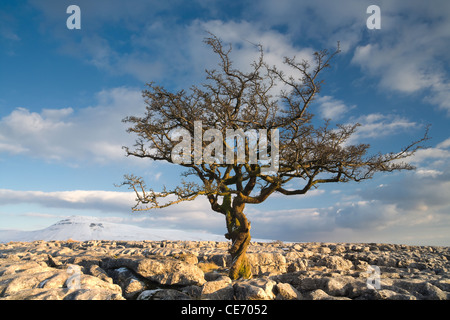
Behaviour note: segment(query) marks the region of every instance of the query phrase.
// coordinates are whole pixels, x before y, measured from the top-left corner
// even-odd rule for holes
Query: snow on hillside
[[[100,218],[80,216],[72,216],[41,230],[29,231],[5,230],[0,230],[0,242],[19,241],[31,242],[37,240],[43,240],[47,241],[56,240],[66,240],[71,239],[80,241],[93,240],[122,240],[129,241],[152,240],[175,240],[208,241],[226,241],[224,236],[215,234],[168,229],[158,229],[144,228],[132,225],[121,224],[103,221]]]

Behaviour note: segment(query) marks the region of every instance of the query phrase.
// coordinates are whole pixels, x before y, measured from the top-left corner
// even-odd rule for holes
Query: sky
[[[153,228],[169,228],[225,234],[225,217],[212,211],[204,197],[159,210],[132,212],[135,196],[126,187],[118,188],[125,173],[143,176],[149,186],[156,190],[177,185],[183,170],[174,165],[125,156],[122,146],[132,146],[136,138],[126,132],[127,124],[120,121],[127,116],[144,114],[145,106],[141,93],[146,83],[153,82],[174,91],[200,84],[205,80],[205,69],[217,68],[218,59],[203,41],[209,31],[233,46],[232,56],[235,66],[246,69],[257,55],[254,44],[262,44],[268,64],[282,67],[283,57],[311,57],[313,52],[324,49],[335,50],[339,40],[341,52],[324,74],[325,84],[310,110],[319,118],[330,118],[333,124],[361,123],[351,143],[370,143],[370,154],[394,152],[422,137],[428,124],[430,138],[423,148],[408,160],[417,170],[374,175],[373,179],[359,183],[327,184],[298,197],[275,194],[261,205],[247,205],[245,211],[252,224],[252,237],[303,242],[376,242],[421,245],[450,245],[450,53],[450,2],[446,0],[368,0],[307,0],[213,1],[32,0],[12,1],[0,2],[0,229],[34,230],[44,228],[68,216],[95,216],[114,222]],[[73,12],[66,9],[72,4],[80,8],[80,29],[69,29]],[[379,29],[369,28],[374,11],[366,11],[371,4],[380,7]]]

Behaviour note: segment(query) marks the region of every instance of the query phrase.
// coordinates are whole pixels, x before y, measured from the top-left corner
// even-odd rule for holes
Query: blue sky
[[[448,130],[450,115],[449,47],[450,43],[450,1],[420,1],[302,0],[212,1],[23,0],[19,1],[2,1],[0,5],[0,228],[29,230],[43,228],[69,215],[99,216],[112,221],[156,228],[175,228],[225,234],[224,217],[211,211],[205,198],[156,211],[131,213],[134,196],[125,188],[114,187],[127,172],[142,175],[154,189],[176,185],[182,170],[172,165],[125,157],[122,145],[133,145],[134,137],[126,133],[126,125],[120,121],[127,115],[143,115],[144,105],[141,93],[146,82],[153,81],[173,90],[187,88],[204,80],[204,69],[217,66],[217,59],[202,41],[208,30],[235,47],[232,54],[235,65],[244,68],[258,55],[252,43],[259,43],[264,47],[267,63],[281,66],[284,56],[311,57],[312,52],[326,48],[333,50],[339,40],[342,50],[324,76],[326,82],[312,109],[318,118],[329,117],[334,124],[361,122],[361,126],[351,142],[371,144],[373,153],[395,151],[422,136],[427,124],[431,124],[427,148],[408,160],[418,168],[414,171],[375,175],[370,181],[322,186],[306,195],[291,197],[275,195],[263,204],[245,207],[254,237],[296,241],[363,242],[387,242],[417,244],[450,245],[450,135]],[[68,30],[66,8],[73,3],[81,8],[81,30]],[[377,4],[381,10],[381,29],[369,30],[366,25],[368,5]]]

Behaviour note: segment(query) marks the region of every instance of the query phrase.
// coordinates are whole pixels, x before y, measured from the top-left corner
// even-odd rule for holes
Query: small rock
[[[224,276],[224,275],[216,271],[212,271],[208,272],[205,272],[204,275],[206,281],[215,281]]]
[[[4,268],[0,269],[0,274],[3,276],[11,275],[20,273],[22,274],[31,273],[35,273],[41,271],[50,270],[52,270],[48,268],[46,263],[42,262],[29,261],[27,262],[23,262],[15,263]]]
[[[91,265],[89,269],[89,273],[93,276],[94,276],[104,281],[112,284],[113,283],[113,279],[110,277],[108,275],[105,270],[102,269],[102,268],[97,265],[93,264],[94,265]]]
[[[434,285],[444,291],[449,292],[450,292],[450,278],[446,278],[448,279],[441,279],[433,282]]]
[[[72,292],[70,293],[63,298],[63,300],[126,300],[121,296],[123,295],[103,289],[79,289]]]
[[[307,300],[351,300],[350,298],[344,297],[334,297],[329,295],[324,291],[321,289],[317,289],[315,290],[310,292],[306,295],[304,299]]]
[[[195,265],[198,263],[198,258],[194,254],[188,253],[183,253],[181,254],[175,254],[173,257],[181,261],[183,261],[190,264]]]
[[[120,295],[122,294],[122,290],[120,286],[116,284],[112,284],[104,281],[96,277],[89,275],[81,274],[80,277],[80,282],[79,284],[82,289],[86,288],[90,290],[93,289],[102,289],[108,291],[112,294],[115,293]]]
[[[162,290],[163,289],[155,289],[151,290],[146,290],[140,293],[136,300],[150,300],[155,293]]]
[[[402,279],[400,280],[395,280],[391,286],[394,291],[398,291],[398,288],[403,289],[413,295],[417,298],[421,300],[447,300],[449,295],[449,294],[441,289],[435,285],[431,284],[429,281],[425,281],[420,279]]]
[[[106,269],[113,269],[122,267],[126,267],[132,270],[141,276],[164,285],[190,285],[194,284],[201,285],[205,283],[204,274],[197,266],[169,257],[154,256],[150,258],[140,259],[118,258],[120,259],[103,259],[102,266]]]
[[[293,272],[307,270],[308,268],[309,263],[307,259],[298,259],[290,263],[287,269],[287,272]]]
[[[200,299],[203,287],[198,286],[194,285],[190,285],[190,286],[183,287],[180,291],[186,294],[194,299]]]
[[[177,290],[171,289],[161,289],[163,290],[159,290],[152,295],[150,300],[192,300],[192,298],[186,294]]]
[[[56,268],[60,268],[62,267],[62,263],[57,258],[53,258],[49,253],[47,256],[48,262],[47,262],[50,267]]]
[[[448,299],[450,295],[434,285],[428,282],[426,282],[421,289],[420,292],[424,297],[424,299],[429,300],[446,300]]]
[[[35,288],[33,289],[29,289],[23,290],[14,294],[0,299],[1,300],[61,300],[67,295],[68,291],[67,289],[58,288],[50,289],[46,290],[46,289]]]
[[[123,294],[126,299],[135,299],[140,293],[146,289],[146,284],[136,278],[134,274],[126,267],[124,267],[117,269],[113,270],[111,273],[114,279],[114,282],[118,284],[122,289]]]
[[[352,276],[342,276],[340,277],[328,278],[324,279],[324,290],[329,294],[333,296],[346,296],[352,298],[362,297],[365,299],[369,299],[375,296],[374,290],[368,287],[366,281],[361,279],[350,277]]]
[[[145,283],[136,279],[129,279],[129,280],[125,287],[122,289],[123,295],[126,299],[130,299],[134,300],[137,296],[147,288],[145,284]]]
[[[340,270],[349,270],[353,267],[353,263],[350,261],[338,256],[328,256],[323,259],[323,262],[327,268],[331,269]]]
[[[361,271],[366,271],[368,269],[369,265],[369,263],[363,260],[358,260],[356,264],[355,269]]]
[[[70,275],[66,272],[65,271],[61,271],[50,277],[41,282],[38,286],[38,288],[43,288],[47,289],[54,288],[60,288],[65,287],[66,282]]]
[[[8,277],[4,277],[0,283],[0,289],[1,297],[5,297],[16,294],[24,290],[37,288],[46,280],[58,273],[56,269],[40,272],[32,274],[28,273],[16,275],[11,275]]]
[[[291,285],[287,283],[278,283],[276,286],[278,293],[276,297],[276,300],[299,300],[303,297],[301,297],[301,293]]]
[[[251,280],[247,280],[237,281],[234,285],[235,296],[237,300],[273,300],[275,297],[273,290],[276,283],[275,281],[266,279],[255,279]]]
[[[341,245],[336,245],[334,249],[335,252],[338,253],[342,253],[346,251],[346,250],[345,246]]]
[[[331,249],[328,247],[322,247],[318,248],[318,253],[324,254],[328,254],[331,253]]]
[[[248,260],[251,265],[252,270],[252,274],[256,276],[261,275],[265,273],[273,273],[277,274],[286,272],[286,258],[282,254],[278,253],[247,253]]]
[[[397,292],[390,290],[387,289],[377,290],[378,299],[385,300],[417,300],[417,298],[415,296],[407,294],[401,294]]]
[[[302,279],[301,278],[299,286],[300,290],[307,291],[313,290],[316,289],[321,288],[323,285],[324,280],[321,278],[306,277]]]
[[[234,295],[234,291],[230,277],[222,277],[214,281],[210,281],[205,283],[202,288],[201,295],[201,299],[218,300],[233,300]]]
[[[210,261],[211,261],[220,267],[226,267],[230,266],[231,262],[231,256],[228,254],[215,254],[210,257]]]

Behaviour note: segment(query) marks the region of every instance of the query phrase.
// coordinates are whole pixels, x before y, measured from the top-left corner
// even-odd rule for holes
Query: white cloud
[[[146,219],[142,222],[143,225],[164,228],[170,228],[184,230],[202,230],[217,234],[226,234],[226,225],[225,218],[223,215],[212,210],[209,203],[206,198],[200,197],[195,200],[185,202],[165,208],[153,210],[141,213],[140,216],[145,216]]]
[[[63,219],[67,217],[66,215],[57,215],[48,213],[36,212],[28,212],[20,214],[21,216],[34,218],[53,219]]]
[[[248,69],[250,64],[259,57],[259,53],[255,45],[262,45],[264,52],[264,58],[269,66],[275,65],[285,72],[289,75],[293,72],[288,68],[283,66],[283,61],[284,57],[296,57],[297,61],[307,60],[313,63],[313,49],[309,48],[296,48],[293,44],[292,40],[290,36],[270,29],[260,23],[255,23],[243,21],[239,22],[229,21],[225,22],[218,20],[203,22],[198,21],[191,26],[191,32],[198,35],[202,30],[211,32],[223,40],[224,44],[232,43],[233,47],[232,57],[235,61],[235,67],[242,70]],[[194,39],[193,45],[197,46],[199,38]],[[196,59],[204,57],[202,55],[198,55]]]
[[[418,126],[416,122],[412,122],[405,118],[399,116],[393,115],[386,115],[374,113],[358,117],[355,121],[360,123],[361,127],[357,131],[359,136],[364,137],[378,137],[392,134],[396,132],[408,129],[417,127]]]
[[[353,55],[353,63],[358,66],[370,77],[375,78],[382,90],[405,94],[420,94],[425,101],[435,105],[450,114],[450,86],[448,68],[450,61],[448,50],[450,39],[450,3],[445,0],[435,0],[432,4],[419,0],[403,1],[390,0],[378,1],[377,5],[381,8],[381,30],[367,31],[366,21],[369,16],[366,11],[367,7],[373,3],[369,1],[351,0],[332,1],[326,0],[313,1],[301,0],[284,0],[276,1],[266,0],[259,2],[254,15],[265,21],[267,26],[286,27],[289,34],[297,36],[299,40],[303,39],[316,41],[326,47],[331,48],[340,40],[342,51]]]
[[[421,128],[421,125],[418,124],[403,117],[397,115],[387,114],[374,113],[350,118],[349,124],[359,123],[360,125],[356,130],[356,131],[344,144],[351,144],[364,143],[368,139],[379,138],[401,133],[410,130]]]
[[[289,241],[316,241],[318,235],[324,232],[331,232],[334,227],[333,218],[329,214],[329,209],[325,208],[286,209],[270,210],[263,210],[259,207],[252,207],[247,209],[247,216],[251,223],[252,227],[252,233],[253,237]]]
[[[70,108],[58,110],[51,110],[45,109],[42,111],[42,115],[35,112],[31,112],[24,108],[18,108],[9,115],[2,119],[2,126],[8,127],[9,131],[7,132],[18,136],[24,137],[35,134],[48,134],[50,135],[61,128],[70,126],[70,123],[64,122],[63,118],[74,111]]]
[[[319,110],[323,118],[335,120],[342,118],[342,116],[350,110],[356,107],[354,106],[348,106],[342,101],[334,98],[330,96],[321,96],[316,99],[316,101],[319,105]]]
[[[379,78],[379,86],[385,90],[409,94],[419,93],[425,97],[425,101],[436,105],[450,114],[449,93],[450,83],[448,77],[448,70],[444,67],[450,62],[447,50],[450,39],[450,19],[448,14],[450,10],[448,3],[440,1],[429,6],[417,1],[402,3],[398,1],[382,3],[382,28],[378,36],[373,38],[370,44],[357,44],[352,62],[362,68],[369,75]]]
[[[126,125],[120,121],[127,115],[142,114],[145,110],[141,92],[137,90],[121,87],[99,92],[97,96],[98,104],[94,106],[80,109],[75,112],[72,108],[50,109],[44,109],[40,112],[32,112],[25,108],[19,108],[13,111],[8,115],[0,119],[0,152],[4,152],[16,154],[22,154],[47,160],[62,161],[73,165],[81,161],[90,161],[101,163],[124,160],[125,156],[122,145],[133,145],[133,137],[126,133]]]
[[[263,44],[267,50],[266,57],[269,63],[276,62],[285,55],[310,56],[311,49],[298,50],[291,43],[312,40],[324,47],[333,48],[339,40],[342,50],[353,55],[353,63],[363,69],[368,75],[377,79],[381,88],[407,94],[424,93],[425,101],[436,105],[450,114],[448,71],[446,67],[449,63],[448,46],[450,39],[450,6],[447,0],[435,0],[432,5],[419,0],[406,1],[392,0],[380,1],[382,28],[369,33],[366,27],[367,7],[373,3],[369,1],[351,0],[332,1],[328,0],[309,1],[305,0],[263,0],[255,4],[250,2],[242,4],[242,12],[252,12],[252,15],[243,15],[234,20],[213,20],[225,7],[219,4],[198,1],[191,4],[209,12],[209,20],[191,20],[184,24],[177,23],[178,13],[175,7],[182,11],[184,3],[145,2],[97,1],[78,1],[83,10],[83,16],[92,33],[83,34],[76,40],[62,32],[62,28],[54,28],[55,24],[60,23],[60,12],[64,11],[64,4],[59,1],[52,1],[51,5],[32,0],[31,4],[43,12],[47,19],[42,23],[60,38],[65,53],[75,55],[89,63],[115,74],[131,75],[142,81],[171,80],[175,75],[184,88],[202,79],[205,66],[211,66],[212,56],[201,42],[207,30],[214,32],[225,40],[236,43],[236,65],[240,67],[241,56],[247,67],[248,57],[253,56],[250,42]],[[101,28],[111,22],[119,24],[131,35],[125,43],[112,40],[101,34]]]
[[[108,212],[112,211],[117,212],[129,212],[130,208],[134,205],[135,194],[131,192],[121,192],[94,190],[84,190],[62,191],[51,192],[35,191],[21,191],[5,189],[0,189],[0,205],[23,203],[27,203],[38,204],[50,208],[70,208],[86,210],[98,210]]]
[[[326,193],[326,191],[322,189],[311,189],[311,190],[306,193],[307,194],[293,195],[289,196],[290,199],[298,198],[301,199],[320,196]],[[274,192],[269,198],[274,199],[285,198],[286,196],[281,193],[277,192]],[[300,185],[300,183],[299,182],[299,186],[296,188],[291,185],[284,188],[289,191],[293,191],[299,189],[303,189],[305,185]]]
[[[244,70],[248,70],[251,63],[258,58],[259,53],[255,44],[261,44],[264,48],[264,57],[269,66],[276,65],[289,74],[293,72],[282,64],[284,56],[295,57],[300,61],[306,59],[313,62],[313,50],[309,48],[299,49],[292,45],[292,38],[282,33],[271,29],[261,22],[208,20],[195,20],[183,25],[175,23],[170,19],[164,20],[157,18],[141,21],[142,25],[137,29],[131,25],[124,25],[125,30],[129,26],[130,37],[126,50],[101,34],[84,34],[79,42],[66,38],[62,41],[61,50],[64,54],[75,56],[96,67],[114,75],[131,75],[141,81],[146,82],[156,81],[160,83],[169,83],[173,86],[173,78],[177,79],[175,86],[179,88],[185,88],[204,82],[205,78],[204,70],[216,68],[219,62],[219,58],[203,41],[205,37],[210,37],[207,32],[211,32],[223,40],[225,44],[232,43],[233,47],[232,59],[235,67]]]
[[[0,152],[6,152],[12,154],[16,154],[23,153],[27,151],[27,149],[23,148],[23,147],[7,143],[4,143],[0,142]],[[7,140],[4,138],[0,137],[0,141],[3,140]]]
[[[450,146],[449,144],[450,138],[437,144],[436,146],[418,150],[416,153],[407,159],[410,163],[421,166],[422,169],[442,171],[450,162],[450,150],[448,150]]]
[[[249,207],[247,214],[252,223],[254,236],[293,241],[368,242],[387,242],[426,245],[450,245],[450,237],[448,233],[450,226],[450,177],[449,172],[450,165],[449,138],[432,148],[419,150],[414,156],[407,160],[419,167],[414,171],[409,171],[397,174],[393,180],[391,175],[378,175],[375,184],[367,181],[361,189],[341,189],[337,192],[317,194],[319,203],[322,197],[337,197],[337,202],[330,207],[324,207],[270,210],[270,204],[264,210],[260,207]],[[276,201],[284,201],[277,196],[272,204],[276,206]],[[373,116],[372,121],[383,119],[383,117]]]
[[[334,48],[339,40],[344,53],[354,46],[361,38],[363,28],[365,28],[367,16],[366,11],[368,4],[363,1],[357,0],[328,1],[326,0],[311,1],[305,0],[284,0],[276,1],[267,0],[258,2],[258,6],[254,8],[255,12],[255,16],[261,17],[267,24],[274,26],[287,26],[291,34],[297,34],[302,39],[319,41],[327,46]]]
[[[450,138],[447,138],[447,139],[441,142],[436,145],[436,148],[443,149],[450,148]]]
[[[31,217],[52,218],[62,218],[63,216],[38,211],[55,208],[60,208],[66,212],[69,211],[73,214],[83,215],[98,212],[103,215],[117,215],[115,222],[137,224],[144,227],[165,228],[170,228],[184,230],[203,230],[223,235],[226,231],[225,219],[222,215],[211,210],[210,205],[206,198],[201,198],[160,209],[153,209],[149,211],[132,212],[131,208],[135,205],[135,192],[106,191],[98,190],[81,190],[46,192],[40,191],[24,191],[5,189],[0,189],[0,207],[15,204],[32,204],[41,206],[45,209],[36,208],[34,212],[21,214]]]
[[[445,78],[442,74],[441,70],[434,67],[431,57],[426,56],[417,48],[412,48],[404,43],[397,44],[397,47],[391,47],[387,44],[381,44],[377,43],[360,46],[356,48],[352,62],[359,65],[371,74],[380,77],[380,85],[385,89],[397,91],[404,93],[413,93],[421,90],[430,88],[437,92],[441,91],[440,87],[448,86],[445,82]]]
[[[331,207],[325,207],[271,210],[258,208],[251,208],[247,210],[247,215],[252,224],[252,234],[256,237],[261,237],[291,241],[350,242],[383,242],[402,243],[420,245],[449,245],[450,239],[448,232],[450,225],[450,199],[447,194],[450,189],[450,180],[448,174],[437,174],[420,170],[416,173],[410,173],[393,182],[389,182],[377,188],[369,184],[363,189],[355,192],[351,201],[338,202]]]
[[[379,229],[386,228],[394,220],[395,220],[398,213],[395,204],[387,204],[379,205],[374,199],[369,201],[359,201],[346,204],[340,205],[336,211],[336,218],[335,222],[337,226],[344,228],[357,229]]]
[[[336,219],[338,226],[354,229],[361,228],[367,230],[368,233],[383,230],[383,236],[396,241],[406,241],[410,243],[431,243],[443,245],[448,245],[450,241],[448,234],[448,228],[450,228],[450,199],[449,195],[450,185],[449,165],[450,155],[447,150],[439,148],[447,145],[446,140],[433,148],[420,150],[407,161],[415,164],[419,167],[414,171],[406,172],[393,181],[388,180],[376,188],[365,188],[356,193],[360,201],[344,202],[336,205],[338,215]],[[415,239],[410,236],[416,234]],[[387,234],[388,230],[391,234]]]

